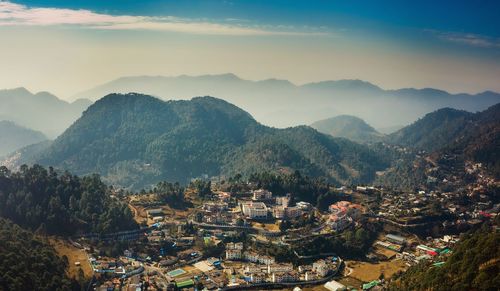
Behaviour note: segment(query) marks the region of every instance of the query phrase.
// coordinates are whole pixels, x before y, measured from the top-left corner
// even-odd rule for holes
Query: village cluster
[[[292,289],[299,286],[320,285],[329,290],[344,290],[350,287],[338,282],[351,271],[340,253],[319,254],[311,257],[296,253],[297,259],[294,264],[267,253],[267,246],[290,247],[319,236],[329,237],[342,234],[345,230],[359,228],[360,220],[369,219],[389,224],[395,231],[381,234],[365,257],[372,262],[398,260],[408,267],[424,260],[430,260],[437,266],[443,263],[445,258],[453,249],[459,237],[447,235],[439,239],[420,240],[406,228],[427,224],[422,214],[435,201],[448,208],[455,208],[451,193],[424,192],[408,193],[397,193],[374,187],[352,186],[335,189],[358,199],[341,200],[331,204],[326,210],[321,211],[308,202],[294,200],[291,194],[277,196],[265,189],[257,189],[249,192],[234,194],[223,191],[214,191],[210,197],[206,197],[182,217],[174,217],[166,210],[166,206],[156,203],[141,206],[147,217],[147,225],[139,230],[114,234],[114,239],[136,241],[135,248],[126,250],[114,257],[99,255],[99,250],[94,247],[89,252],[89,260],[95,275],[107,277],[97,290],[111,290],[124,287],[128,290],[139,290],[145,286],[152,290],[194,289],[202,286],[204,290],[230,290],[251,287],[275,287]],[[481,191],[476,189],[479,200],[471,205],[473,216],[463,216],[463,219],[486,219],[498,213],[498,205],[494,205],[481,199]],[[363,289],[378,289],[384,282],[378,279],[363,284]],[[279,227],[283,222],[303,219],[307,223],[296,225],[292,223],[285,231]],[[89,249],[93,237],[83,237],[77,242]],[[460,208],[456,207],[454,219],[462,213]]]

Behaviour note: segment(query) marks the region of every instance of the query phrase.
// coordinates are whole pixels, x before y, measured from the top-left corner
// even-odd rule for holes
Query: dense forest
[[[454,249],[452,255],[446,260],[444,265],[440,266],[433,266],[432,263],[425,262],[413,267],[396,277],[388,288],[390,290],[481,290],[497,290],[500,285],[500,233],[485,226],[480,230],[475,233],[465,234],[462,239]]]
[[[87,109],[79,119],[50,145],[44,152],[33,159],[41,164],[69,170],[78,175],[99,173],[105,182],[137,190],[150,187],[161,181],[176,181],[186,185],[192,178],[242,174],[264,171],[291,172],[298,170],[310,176],[321,176],[335,183],[368,182],[374,178],[375,171],[383,169],[388,163],[366,146],[343,139],[330,137],[306,126],[282,129],[270,128],[259,123],[245,111],[222,100],[211,97],[200,97],[187,101],[163,101],[149,96],[137,94],[112,94],[101,99]]]
[[[57,256],[53,248],[33,235],[33,233],[25,230],[8,220],[0,218],[0,290],[38,290],[42,291],[71,290],[81,290],[80,285],[66,276],[65,271],[67,266],[67,262]]]
[[[111,190],[100,179],[99,175],[93,175],[80,178],[66,172],[60,175],[52,168],[46,169],[38,165],[32,167],[22,166],[19,172],[10,172],[6,167],[0,167],[0,217],[7,218],[24,227],[44,233],[53,234],[63,234],[68,235],[80,232],[95,232],[102,233],[113,232],[137,227],[127,206],[111,198]]]
[[[357,117],[348,115],[340,115],[333,117],[315,122],[310,126],[316,129],[320,132],[331,135],[335,137],[343,137],[353,141],[361,143],[368,142],[374,142],[382,140],[383,135],[369,125],[363,120]]]

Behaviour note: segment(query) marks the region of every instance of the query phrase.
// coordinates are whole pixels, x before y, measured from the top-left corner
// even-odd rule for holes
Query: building
[[[330,271],[330,269],[327,263],[323,260],[320,260],[313,263],[313,268],[311,269],[319,275],[317,276],[323,277],[327,275]]]
[[[259,273],[252,273],[250,276],[250,281],[253,283],[261,283],[266,281],[266,274],[262,272],[257,272]]]
[[[290,203],[291,198],[290,194],[288,194],[285,196],[276,197],[276,204],[284,207],[288,207]]]
[[[312,207],[311,203],[306,202],[302,201],[296,203],[296,207],[297,207],[302,210],[305,211],[309,211],[313,208]]]
[[[259,254],[254,252],[245,252],[244,257],[244,259],[250,262],[257,263],[259,259]]]
[[[207,202],[203,204],[203,209],[208,212],[217,212],[224,211],[228,209],[228,204],[224,202]]]
[[[293,269],[293,265],[291,264],[271,264],[273,265],[268,265],[268,272],[269,274],[279,272],[277,273],[284,272],[291,272]]]
[[[388,234],[384,237],[389,241],[400,245],[403,245],[405,243],[406,239],[404,237],[394,234]]]
[[[294,282],[298,280],[298,275],[297,273],[292,271],[287,271],[289,272],[277,272],[272,274],[272,282],[276,283],[287,282]]]
[[[163,210],[161,208],[157,208],[155,209],[151,209],[147,210],[148,217],[149,216],[159,216],[163,214]]]
[[[297,207],[286,207],[285,210],[285,217],[291,219],[299,217],[302,213],[301,209],[300,209]]]
[[[334,280],[333,280],[324,284],[324,287],[329,290],[332,291],[334,291],[347,290],[346,286]]]
[[[229,260],[241,260],[242,258],[242,251],[237,249],[226,249],[226,259]]]
[[[315,272],[311,272],[309,271],[305,273],[305,278],[304,276],[305,281],[310,281],[320,279],[316,273]]]
[[[284,219],[285,217],[285,208],[282,206],[277,206],[273,208],[273,217],[277,219]]]
[[[330,216],[328,221],[332,229],[337,232],[343,231],[345,229],[352,223],[352,219],[345,214],[339,214],[341,215],[334,214],[330,215]]]
[[[275,263],[275,259],[272,257],[264,255],[260,256],[258,256],[258,263],[266,265],[270,265]]]
[[[272,199],[272,192],[269,191],[264,189],[258,189],[260,190],[255,190],[253,191],[253,195],[252,199],[255,200],[268,200]]]
[[[251,202],[247,203],[243,203],[242,206],[242,211],[245,216],[250,219],[267,219],[268,217],[268,211],[267,207],[264,203],[260,202]]]

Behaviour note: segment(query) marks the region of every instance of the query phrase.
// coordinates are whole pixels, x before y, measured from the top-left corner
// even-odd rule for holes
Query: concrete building
[[[264,189],[258,189],[260,190],[255,190],[253,191],[253,195],[252,199],[255,200],[268,200],[272,199],[272,192],[269,191]]]
[[[252,219],[267,219],[268,217],[268,209],[266,205],[264,203],[260,202],[250,202],[248,203],[243,203],[242,205],[242,209],[243,213],[247,218]]]

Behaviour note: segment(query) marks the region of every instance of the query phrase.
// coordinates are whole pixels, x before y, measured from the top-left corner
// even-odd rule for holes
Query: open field
[[[262,229],[269,231],[279,231],[279,225],[276,223],[266,223],[256,222],[252,222],[251,225],[252,227]]]
[[[347,261],[346,263],[347,267],[352,268],[353,272],[349,276],[356,279],[364,282],[368,282],[374,280],[379,279],[380,275],[384,274],[385,278],[389,278],[395,273],[400,270],[406,270],[407,266],[403,261],[399,260],[393,260],[385,262],[374,263],[355,261]]]
[[[49,243],[53,246],[60,257],[66,256],[69,262],[68,273],[69,277],[77,278],[79,269],[82,269],[86,278],[91,278],[93,273],[89,262],[88,261],[87,256],[84,250],[77,248],[72,245],[67,241],[61,239],[55,238],[50,238]],[[81,266],[76,266],[74,262],[80,262]]]

